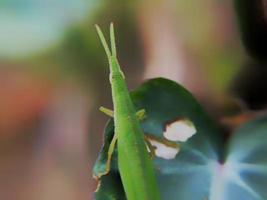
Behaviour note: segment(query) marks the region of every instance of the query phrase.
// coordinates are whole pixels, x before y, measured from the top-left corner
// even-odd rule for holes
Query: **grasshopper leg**
[[[141,121],[145,119],[146,115],[145,109],[140,109],[140,110],[136,112],[136,115],[139,121],[140,120]]]
[[[113,118],[114,116],[114,111],[105,107],[101,106],[99,109],[99,110],[108,116]],[[139,120],[141,121],[142,120],[146,117],[145,113],[145,109],[141,109],[137,111],[136,114],[136,115],[138,119]]]
[[[108,116],[113,118],[114,116],[114,111],[102,106],[98,109],[101,111],[101,112]]]
[[[111,141],[108,151],[108,155],[107,159],[106,168],[105,174],[108,174],[110,170],[111,165],[111,161],[112,157],[115,147],[116,143],[118,138],[117,139],[117,134],[115,133]]]
[[[145,141],[147,148],[149,152],[149,154],[152,160],[154,158],[156,154],[155,155],[155,150],[156,148],[155,147],[151,145],[151,143],[147,137],[145,135]]]

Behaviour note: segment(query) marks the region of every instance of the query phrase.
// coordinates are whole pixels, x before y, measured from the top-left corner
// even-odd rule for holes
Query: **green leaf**
[[[262,117],[254,120],[245,124],[236,130],[229,144],[228,151],[228,155],[225,164],[225,199],[259,200],[267,200],[267,192],[266,188],[267,182],[267,115]]]
[[[210,161],[218,162],[221,154],[218,150],[221,149],[222,139],[213,123],[204,112],[200,106],[190,93],[176,83],[162,78],[154,79],[148,81],[131,93],[131,96],[137,110],[146,109],[146,119],[142,121],[142,127],[145,133],[160,140],[166,140],[163,134],[166,125],[173,121],[181,119],[186,119],[191,121],[195,127],[197,131],[187,142],[175,142],[180,146],[180,150],[174,159],[168,160],[157,156],[153,159],[161,190],[162,199],[191,199],[192,193],[188,188],[191,188],[198,191],[197,195],[203,199],[209,194],[209,187],[212,173],[209,171]],[[94,175],[98,176],[105,171],[105,166],[107,158],[107,153],[108,147],[113,135],[113,121],[111,120],[108,124],[105,131],[105,140],[104,145],[94,168]],[[115,152],[112,160],[111,173],[105,176],[106,180],[108,177],[112,179],[112,173],[117,172],[116,159],[117,156]],[[97,198],[99,194],[105,194],[106,190],[102,189],[96,193],[96,199],[106,200],[103,198]],[[108,187],[123,187],[118,179],[117,182]],[[105,187],[104,183],[101,183],[100,188]],[[198,187],[200,184],[205,186],[205,188]]]
[[[124,200],[126,199],[125,195],[120,178],[120,177],[118,172],[111,171],[108,175],[109,176],[104,176],[101,178],[101,182],[99,182],[99,185],[97,189],[97,192],[95,192],[95,199],[108,200]]]
[[[248,200],[267,200],[267,189],[266,191],[267,180],[267,116],[252,121],[245,124],[238,128],[224,147],[222,135],[218,129],[205,113],[197,102],[190,93],[176,83],[162,78],[148,80],[142,85],[131,93],[132,98],[136,107],[136,111],[145,108],[147,117],[141,123],[143,129],[146,135],[159,141],[164,145],[168,145],[169,142],[163,134],[166,130],[166,124],[185,119],[190,120],[196,130],[196,134],[184,142],[180,141],[176,142],[180,149],[177,155],[172,159],[166,159],[162,157],[155,156],[153,160],[156,172],[162,200],[233,200],[237,199]],[[112,158],[111,171],[106,175],[100,178],[101,182],[99,189],[95,194],[95,200],[108,200],[112,199],[121,200],[126,200],[122,185],[120,179],[117,164],[117,153],[116,150]],[[100,176],[105,170],[108,147],[114,133],[114,127],[113,122],[111,119],[106,127],[104,144],[94,168],[94,176]]]

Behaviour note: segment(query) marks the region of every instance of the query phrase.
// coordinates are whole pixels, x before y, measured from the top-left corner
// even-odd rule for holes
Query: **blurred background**
[[[213,118],[218,119],[242,109],[242,104],[231,89],[242,66],[248,58],[243,48],[236,23],[233,2],[229,0],[139,0],[133,1],[110,0],[0,0],[0,173],[0,200],[74,200],[90,199],[96,184],[92,178],[91,169],[101,145],[104,126],[108,118],[97,110],[102,105],[112,108],[110,88],[108,78],[108,62],[95,30],[94,24],[99,24],[107,34],[111,20],[115,25],[119,59],[130,89],[137,87],[143,80],[154,77],[166,77],[176,81],[183,85],[194,94]]]

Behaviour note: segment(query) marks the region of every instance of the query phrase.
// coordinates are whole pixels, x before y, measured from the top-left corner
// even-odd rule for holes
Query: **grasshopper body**
[[[157,188],[156,178],[153,165],[147,151],[143,133],[136,115],[136,113],[127,88],[124,76],[120,68],[117,58],[113,25],[111,23],[110,30],[111,52],[99,27],[97,26],[97,30],[108,57],[110,69],[110,80],[112,92],[112,97],[114,108],[115,137],[117,138],[118,158],[118,166],[124,189],[128,200],[159,200],[160,198],[158,187]]]

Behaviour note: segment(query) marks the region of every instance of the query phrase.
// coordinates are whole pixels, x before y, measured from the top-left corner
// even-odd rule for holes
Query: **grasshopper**
[[[108,156],[110,158],[117,142],[118,154],[118,166],[123,186],[128,200],[160,200],[160,196],[156,179],[154,168],[151,160],[147,151],[144,135],[142,130],[127,88],[125,77],[120,67],[117,57],[114,30],[112,22],[110,25],[110,39],[111,47],[110,49],[105,38],[100,28],[96,25],[97,32],[107,55],[109,64],[110,72],[109,80],[111,85],[113,106],[114,106],[114,112],[107,112],[114,117],[115,131],[114,137],[110,145]]]

